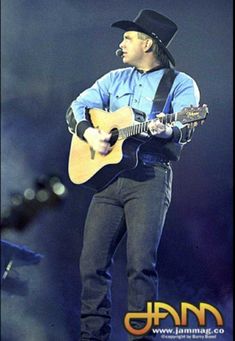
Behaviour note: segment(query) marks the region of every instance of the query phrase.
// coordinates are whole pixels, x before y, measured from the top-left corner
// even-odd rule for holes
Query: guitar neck
[[[154,121],[158,118],[155,118],[144,122],[138,123],[118,130],[119,134],[119,138],[121,138],[121,139],[136,135],[148,131],[148,127],[149,123]],[[169,114],[165,115],[162,119],[161,117],[160,120],[163,124],[169,124],[177,120],[177,113],[171,113],[173,114]]]

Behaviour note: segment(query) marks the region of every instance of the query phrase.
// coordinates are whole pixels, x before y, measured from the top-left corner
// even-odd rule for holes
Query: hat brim
[[[119,28],[125,31],[133,31],[142,32],[152,37],[152,38],[157,40],[158,44],[162,47],[168,58],[175,67],[175,61],[173,57],[167,48],[158,37],[152,34],[152,32],[149,32],[144,29],[139,25],[134,22],[130,21],[122,20],[124,21],[118,21],[112,24],[111,27],[114,27]]]

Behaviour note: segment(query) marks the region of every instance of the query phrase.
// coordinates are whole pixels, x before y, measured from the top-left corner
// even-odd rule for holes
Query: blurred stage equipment
[[[1,231],[7,228],[14,228],[18,230],[22,230],[33,220],[40,210],[47,207],[51,208],[58,205],[65,198],[67,194],[67,190],[59,177],[54,175],[52,176],[47,176],[43,175],[36,179],[34,188],[27,188],[23,194],[19,193],[15,193],[11,195],[11,206],[4,211],[1,216]]]
[[[2,280],[6,279],[7,276],[12,267],[18,267],[27,265],[31,265],[38,264],[44,256],[31,250],[25,246],[21,246],[10,242],[5,240],[1,240],[1,276]]]
[[[1,214],[1,231],[11,228],[21,231],[25,229],[28,224],[35,218],[42,209],[47,208],[51,208],[59,205],[66,196],[68,191],[58,176],[46,176],[44,175],[37,178],[33,187],[25,189],[24,193],[15,193],[10,196],[11,205]],[[5,240],[1,240],[1,277],[2,281],[6,279],[13,266],[16,267],[28,265],[38,264],[44,256],[31,250],[25,246],[21,246]]]

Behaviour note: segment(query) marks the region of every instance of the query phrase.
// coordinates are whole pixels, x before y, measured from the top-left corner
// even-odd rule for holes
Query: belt
[[[140,160],[145,164],[153,164],[162,163],[168,165],[170,165],[170,161],[162,155],[160,154],[153,154],[143,153],[139,153],[139,160]]]

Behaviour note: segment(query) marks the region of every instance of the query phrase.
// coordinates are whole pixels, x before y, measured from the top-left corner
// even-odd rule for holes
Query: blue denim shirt
[[[147,72],[142,72],[133,67],[125,68],[111,71],[99,79],[89,88],[81,93],[72,103],[66,114],[70,132],[77,134],[82,139],[84,131],[91,125],[86,118],[86,108],[98,108],[109,111],[114,112],[124,106],[129,106],[145,113],[148,119],[154,118],[160,110],[154,100],[157,88],[164,73],[165,69],[153,69]],[[162,111],[166,113],[179,112],[185,107],[192,105],[199,106],[200,93],[196,82],[188,75],[182,72],[178,72],[169,93],[164,107]],[[161,153],[171,160],[178,160],[180,156],[183,145],[191,140],[194,129],[183,125],[179,122],[174,122],[173,131],[172,135],[169,139],[155,138],[142,147],[142,151],[149,153]],[[146,142],[149,138],[141,136]]]
[[[91,87],[84,91],[72,102],[71,106],[75,118],[78,123],[85,119],[85,108],[97,108],[106,109],[112,112],[124,106],[130,106],[146,113],[148,118],[156,117],[155,116],[158,110],[154,104],[154,98],[156,91],[165,69],[147,72],[141,72],[133,67],[126,67],[128,68],[119,69],[111,71],[96,81]],[[200,96],[198,87],[195,81],[188,75],[182,72],[179,72],[175,79],[172,87],[167,99],[163,112],[179,112],[185,107],[192,105],[194,106],[198,106]]]

